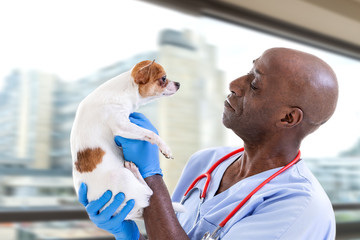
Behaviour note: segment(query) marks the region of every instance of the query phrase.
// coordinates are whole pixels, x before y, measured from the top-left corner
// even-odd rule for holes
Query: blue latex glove
[[[139,170],[143,178],[158,174],[162,176],[162,171],[160,167],[159,158],[159,153],[158,146],[150,143],[146,141],[137,140],[124,138],[120,136],[115,136],[114,140],[118,146],[122,147],[123,152],[125,160],[135,163]],[[158,134],[157,130],[151,123],[142,113],[134,113],[130,114],[129,118],[131,122],[141,127],[152,131]]]
[[[98,227],[105,230],[114,235],[117,240],[139,240],[140,234],[138,228],[135,222],[130,220],[124,220],[128,213],[134,208],[135,201],[130,199],[120,212],[113,216],[115,212],[124,200],[125,196],[123,193],[119,193],[114,197],[114,201],[107,207],[103,211],[99,213],[99,210],[103,208],[106,203],[111,199],[112,195],[112,191],[107,191],[97,200],[93,201],[89,203],[87,197],[87,184],[82,183],[79,189],[79,202],[84,205],[91,221]]]

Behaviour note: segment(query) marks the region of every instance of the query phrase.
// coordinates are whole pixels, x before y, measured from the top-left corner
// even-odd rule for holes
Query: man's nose
[[[237,96],[243,96],[245,91],[245,76],[241,77],[240,77],[232,81],[229,86],[229,90]]]

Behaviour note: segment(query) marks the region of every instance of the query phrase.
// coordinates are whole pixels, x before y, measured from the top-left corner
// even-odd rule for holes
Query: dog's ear
[[[134,81],[138,84],[144,84],[148,82],[150,78],[151,74],[151,67],[155,60],[155,58],[151,63],[139,69],[135,75]]]

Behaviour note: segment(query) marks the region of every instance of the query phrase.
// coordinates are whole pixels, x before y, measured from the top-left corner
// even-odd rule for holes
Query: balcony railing
[[[0,223],[17,222],[31,222],[54,221],[79,220],[87,220],[88,218],[87,214],[83,208],[79,207],[64,207],[62,208],[33,208],[29,209],[7,208],[0,208]],[[347,236],[355,236],[360,237],[360,221],[355,222],[339,222],[336,224],[337,230],[337,238],[342,239]],[[355,204],[334,204],[333,207],[335,211],[360,211],[360,202]]]

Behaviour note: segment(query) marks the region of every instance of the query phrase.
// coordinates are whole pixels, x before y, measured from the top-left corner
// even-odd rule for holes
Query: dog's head
[[[141,97],[151,99],[164,96],[169,96],[175,93],[180,87],[180,83],[171,81],[166,77],[166,73],[163,67],[159,64],[154,61],[146,60],[135,65],[131,72],[131,76],[133,77],[134,81],[139,87],[139,93]]]

